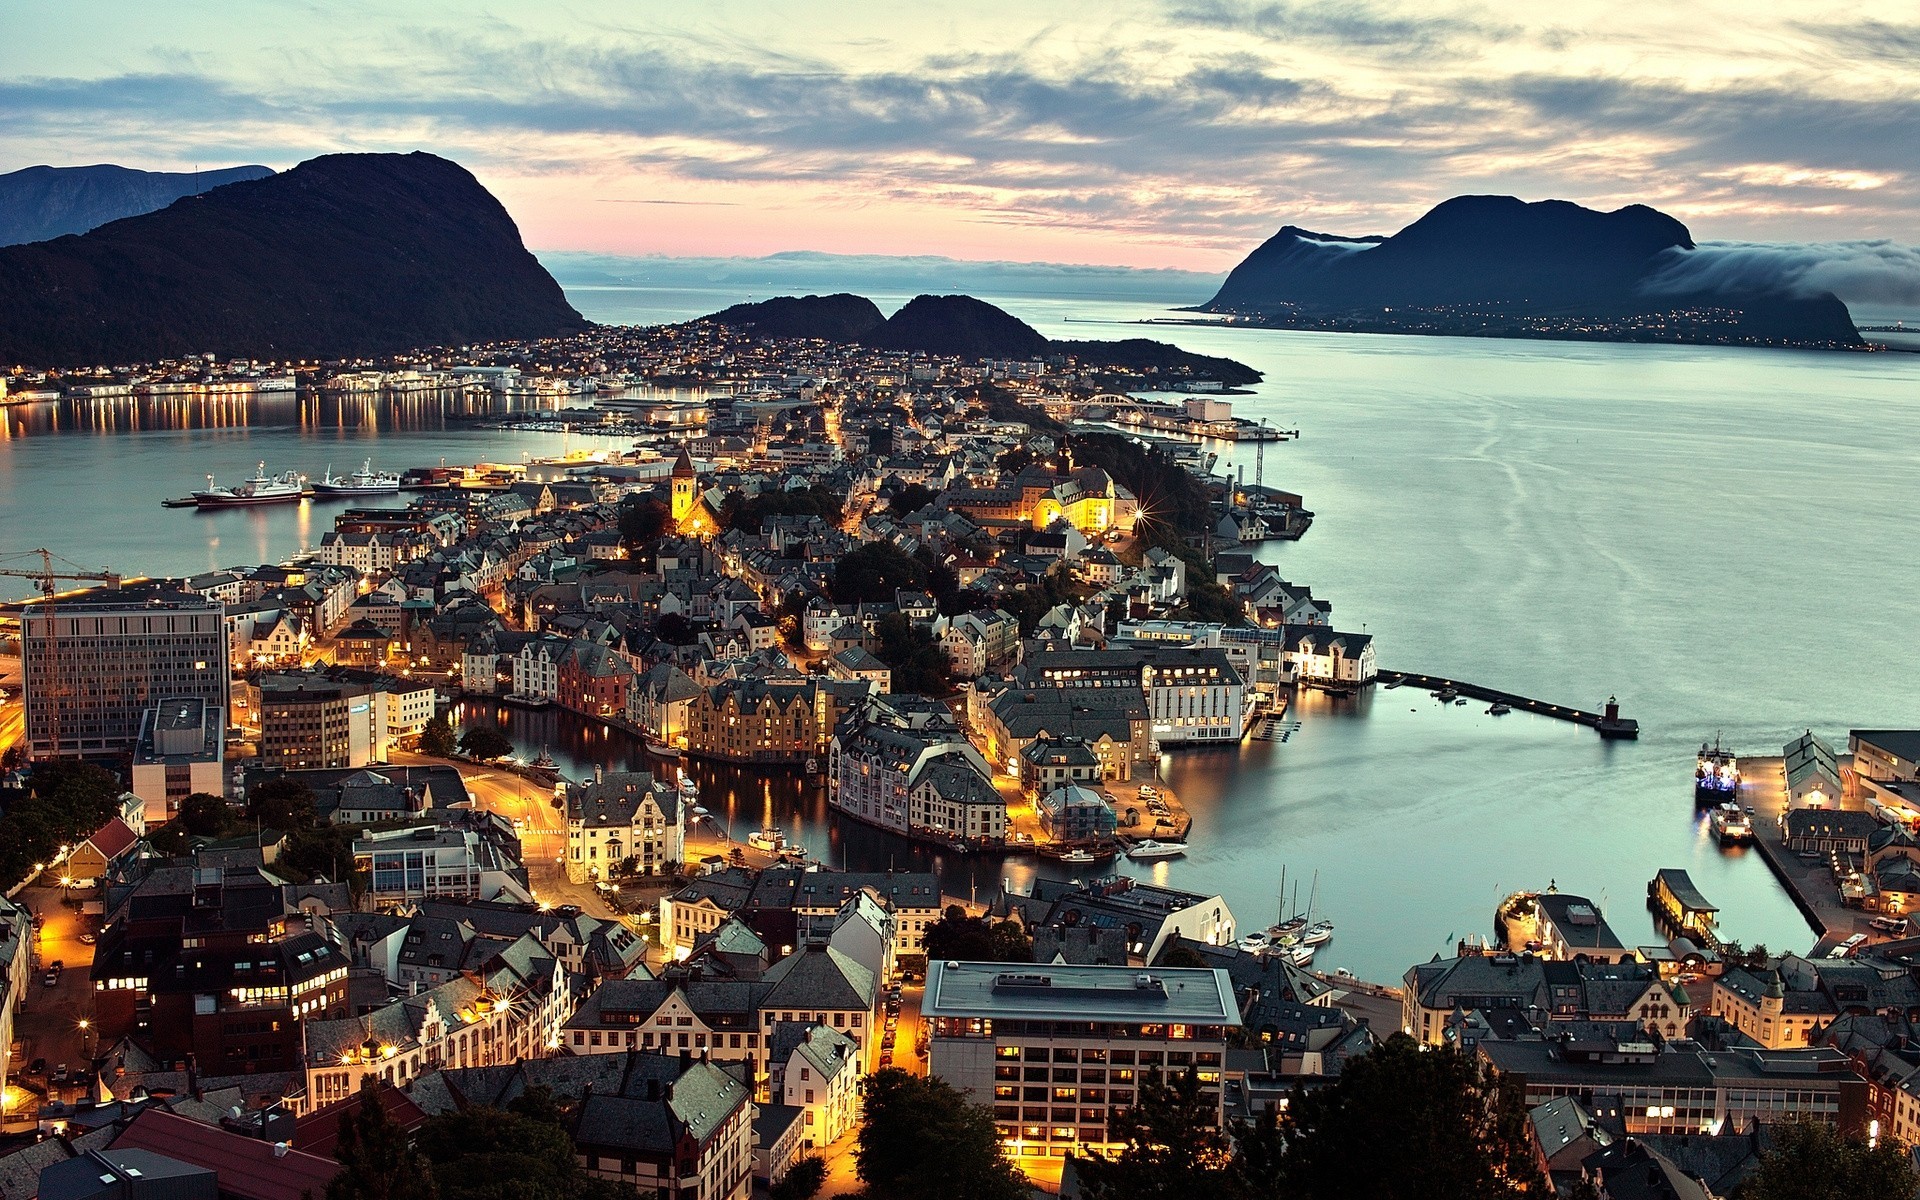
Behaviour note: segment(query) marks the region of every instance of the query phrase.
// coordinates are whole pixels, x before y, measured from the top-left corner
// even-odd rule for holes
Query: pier
[[[1605,711],[1598,713],[1550,703],[1468,682],[1429,675],[1385,670],[1378,670],[1376,679],[1390,688],[1409,686],[1435,693],[1450,690],[1463,697],[1505,704],[1511,709],[1567,721],[1593,728],[1607,740],[1631,740],[1638,737],[1637,721],[1619,716],[1617,703],[1610,699]]]

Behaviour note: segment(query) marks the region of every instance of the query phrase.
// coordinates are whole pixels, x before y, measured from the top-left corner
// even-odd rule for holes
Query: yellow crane
[[[0,557],[0,577],[26,578],[35,582],[48,617],[48,651],[43,674],[48,683],[47,693],[50,737],[54,757],[59,755],[59,698],[67,693],[59,671],[59,631],[53,608],[60,597],[59,581],[104,582],[108,588],[119,589],[123,576],[103,568],[97,571],[88,570],[55,555],[45,547],[31,551]],[[33,602],[23,605],[22,670],[23,689],[30,685],[33,667],[25,658],[24,620],[26,609],[33,606]],[[37,569],[13,564],[34,559],[39,559]],[[59,566],[68,569],[56,570],[56,559]]]

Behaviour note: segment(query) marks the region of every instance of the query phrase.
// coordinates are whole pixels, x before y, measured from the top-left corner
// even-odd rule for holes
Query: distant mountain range
[[[1465,196],[1446,201],[1392,237],[1344,237],[1287,226],[1241,261],[1203,311],[1232,314],[1283,327],[1613,340],[1844,346],[1862,345],[1846,306],[1831,293],[1754,287],[1677,291],[1662,286],[1662,275],[1695,246],[1684,223],[1643,205],[1603,213],[1565,201],[1526,202],[1506,196]]]
[[[568,304],[559,286],[524,246],[512,218],[464,167],[430,154],[336,154],[310,160],[284,173],[232,184],[79,235],[0,249],[0,294],[22,299],[0,306],[0,362],[50,366],[126,363],[201,352],[263,358],[360,356],[484,340],[538,337],[579,331],[589,324]]]
[[[35,166],[0,175],[0,246],[28,243],[84,232],[118,219],[158,210],[183,197],[231,183],[263,178],[275,172],[259,164],[193,172],[153,172],[106,164],[77,167]]]
[[[884,317],[878,307],[863,297],[841,293],[824,296],[783,297],[731,307],[702,318],[769,337],[812,338],[889,349],[968,358],[1024,360],[1053,355],[1069,355],[1092,365],[1175,374],[1187,378],[1217,380],[1232,387],[1260,381],[1261,373],[1233,360],[1193,354],[1166,343],[1137,338],[1114,341],[1054,341],[999,307],[967,295],[918,295],[890,317]]]

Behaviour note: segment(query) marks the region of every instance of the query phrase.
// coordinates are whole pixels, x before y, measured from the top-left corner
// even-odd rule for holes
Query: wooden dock
[[[1450,690],[1463,697],[1504,704],[1512,709],[1567,721],[1596,729],[1603,738],[1631,740],[1638,737],[1637,721],[1619,716],[1617,704],[1610,699],[1606,711],[1597,713],[1535,699],[1464,681],[1416,673],[1380,670],[1376,680],[1389,687],[1411,686],[1434,693]]]

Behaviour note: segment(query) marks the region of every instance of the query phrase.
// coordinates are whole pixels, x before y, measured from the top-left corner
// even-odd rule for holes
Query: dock
[[[1551,703],[1464,681],[1422,674],[1385,670],[1379,670],[1375,678],[1389,688],[1410,686],[1437,694],[1449,690],[1463,697],[1505,704],[1511,709],[1571,722],[1593,728],[1606,740],[1631,740],[1638,737],[1638,721],[1620,716],[1617,702],[1610,697],[1603,712],[1594,712]]]

